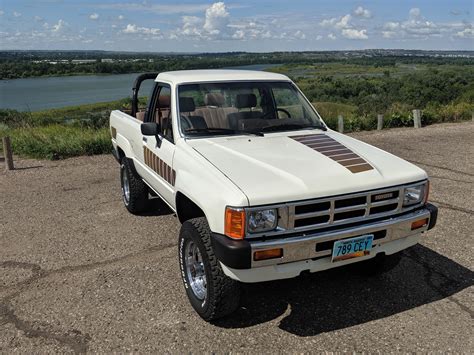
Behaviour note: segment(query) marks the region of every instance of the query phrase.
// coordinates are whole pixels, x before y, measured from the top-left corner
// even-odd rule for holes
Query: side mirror
[[[142,135],[147,136],[157,136],[160,132],[160,126],[158,123],[152,122],[141,123],[141,131]]]

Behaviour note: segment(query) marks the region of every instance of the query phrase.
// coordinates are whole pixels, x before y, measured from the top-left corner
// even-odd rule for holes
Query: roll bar
[[[141,85],[143,81],[153,79],[153,80],[157,77],[159,73],[143,73],[145,74],[141,74],[136,78],[132,87],[132,99],[131,116],[135,117],[138,110],[138,93]]]

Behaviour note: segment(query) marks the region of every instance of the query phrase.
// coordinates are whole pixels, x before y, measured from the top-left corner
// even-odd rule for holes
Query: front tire
[[[204,320],[208,321],[223,317],[235,311],[238,307],[240,299],[240,286],[238,282],[225,275],[214,253],[211,242],[211,231],[205,218],[196,218],[184,222],[181,228],[179,239],[179,256],[181,275],[188,298],[192,306],[195,310]]]
[[[133,167],[129,159],[124,156],[121,161],[120,170],[120,176],[123,202],[128,211],[133,214],[137,214],[146,210],[148,203],[148,186],[143,181]]]

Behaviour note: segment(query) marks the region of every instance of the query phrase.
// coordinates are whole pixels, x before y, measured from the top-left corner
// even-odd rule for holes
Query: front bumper
[[[305,264],[323,259],[327,261],[333,267],[373,257],[379,253],[392,254],[409,247],[418,242],[419,235],[435,226],[437,218],[437,207],[428,203],[423,208],[403,215],[361,225],[329,231],[320,231],[313,233],[307,233],[296,236],[260,241],[236,241],[221,235],[213,234],[213,244],[216,255],[223,267],[225,273],[229,276],[245,282],[257,282],[255,281],[246,281],[236,275],[244,273],[262,273],[256,269],[284,265],[304,261],[299,272],[309,269]],[[373,247],[371,254],[365,257],[349,260],[345,262],[331,263],[332,248],[335,241],[365,234],[374,234]],[[264,250],[278,248],[283,249],[283,254],[281,258],[256,261],[252,257],[256,251]],[[423,227],[411,230],[411,223],[424,218],[428,218],[428,223]],[[264,278],[268,281],[273,278]]]

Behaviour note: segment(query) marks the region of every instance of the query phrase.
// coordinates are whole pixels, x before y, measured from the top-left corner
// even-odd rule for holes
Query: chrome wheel
[[[124,165],[122,165],[121,168],[121,173],[122,191],[123,199],[125,204],[128,205],[130,200],[130,185],[128,177]]]
[[[205,300],[207,293],[207,284],[204,264],[201,253],[197,245],[193,242],[189,241],[185,248],[185,267],[188,280],[192,290],[195,296],[200,300]]]

